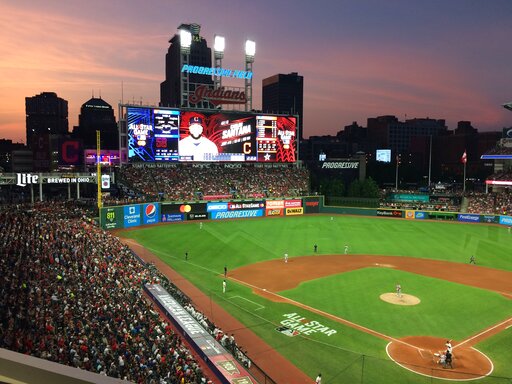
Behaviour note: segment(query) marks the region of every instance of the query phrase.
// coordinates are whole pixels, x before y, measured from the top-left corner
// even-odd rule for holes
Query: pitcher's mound
[[[421,300],[417,297],[412,295],[407,294],[403,294],[399,297],[394,293],[385,293],[380,295],[380,299],[386,302],[398,305],[415,305],[419,304]]]

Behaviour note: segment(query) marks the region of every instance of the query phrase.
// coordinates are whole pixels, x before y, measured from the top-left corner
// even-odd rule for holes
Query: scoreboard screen
[[[208,162],[265,162],[292,163],[297,160],[296,116],[287,116],[267,115],[233,111],[223,112],[182,111],[178,109],[170,109],[127,106],[128,143],[128,159],[133,162],[193,162],[197,161]]]

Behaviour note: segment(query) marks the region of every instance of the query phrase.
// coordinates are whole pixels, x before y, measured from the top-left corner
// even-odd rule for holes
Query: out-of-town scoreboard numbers
[[[193,161],[294,163],[297,159],[297,121],[296,116],[271,115],[232,111],[209,112],[159,108],[133,107],[129,106],[127,110],[128,138],[128,154],[130,162],[188,162]]]

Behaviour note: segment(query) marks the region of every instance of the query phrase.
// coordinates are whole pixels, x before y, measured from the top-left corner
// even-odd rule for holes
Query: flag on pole
[[[467,162],[467,155],[466,150],[465,150],[461,158],[461,162],[464,164],[468,163]]]

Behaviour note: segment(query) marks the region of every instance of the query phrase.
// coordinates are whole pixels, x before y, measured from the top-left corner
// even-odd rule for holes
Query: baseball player
[[[227,284],[225,279],[224,278],[222,287],[223,289],[223,293],[225,294],[226,292]]]
[[[401,290],[401,286],[402,285],[398,284],[396,286],[396,294],[398,297],[402,297]]]
[[[471,264],[475,264],[476,266],[476,260],[473,254],[470,258],[470,259],[469,263]]]
[[[183,156],[190,157],[190,160],[197,161],[214,160],[213,158],[205,159],[206,155],[218,155],[218,147],[210,140],[203,136],[203,121],[201,117],[195,116],[189,120],[189,136],[186,137],[178,142],[178,150],[180,157]]]
[[[344,254],[348,254],[349,246],[347,245],[345,245],[344,252]]]
[[[284,255],[284,262],[287,263],[288,261],[288,255],[286,252]]]

